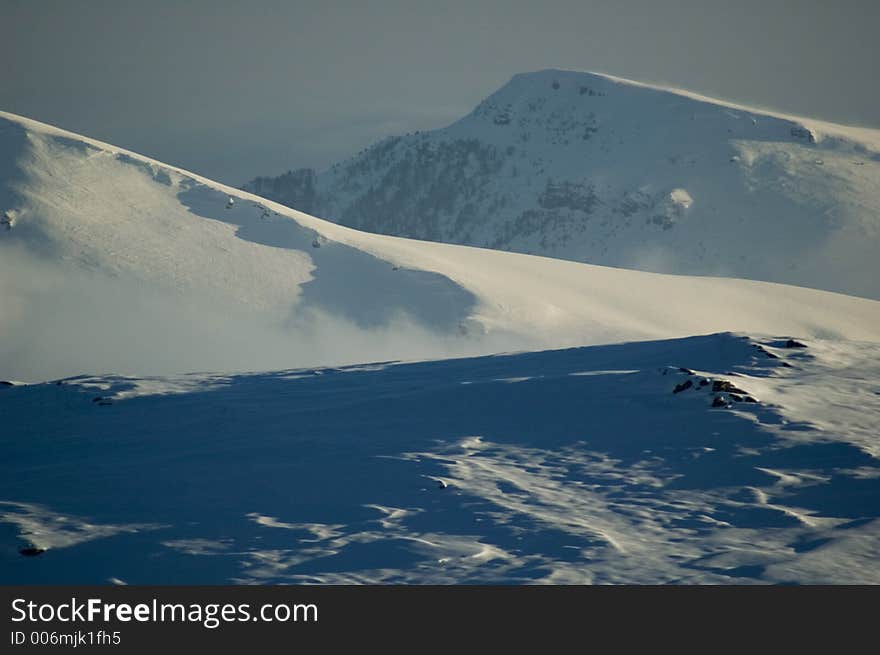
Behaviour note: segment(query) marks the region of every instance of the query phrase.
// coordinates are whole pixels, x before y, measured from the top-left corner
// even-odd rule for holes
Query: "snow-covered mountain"
[[[548,70],[516,76],[468,115],[446,128],[387,139],[320,173],[308,169],[255,179],[245,187],[257,194],[338,223],[372,232],[536,254],[591,263],[668,273],[733,276],[807,286],[880,299],[880,131],[848,127],[783,115],[594,73]]]
[[[327,222],[120,149],[5,113],[0,118],[0,246],[0,377],[36,380],[91,371],[148,374],[203,370],[261,370],[389,359],[439,357],[671,337],[730,330],[809,337],[831,336],[880,341],[880,306],[878,302],[807,289],[732,279],[668,276],[488,250],[369,234]]]
[[[0,118],[0,561],[3,583],[534,582],[878,582],[880,358],[880,302],[811,289],[738,279],[664,275],[512,253],[358,232],[114,147],[5,113]],[[466,354],[612,344],[470,358]],[[429,360],[333,366],[384,358]],[[32,385],[9,379],[64,378]],[[275,371],[235,375],[232,369]]]
[[[880,400],[880,347],[875,343],[788,340],[721,334],[701,337],[493,357],[240,375],[194,375],[157,378],[100,376],[0,389],[0,579],[4,583],[178,584],[253,583],[880,583],[880,444],[876,435]]]

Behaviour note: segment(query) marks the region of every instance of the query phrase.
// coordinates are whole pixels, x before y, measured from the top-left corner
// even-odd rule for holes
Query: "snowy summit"
[[[464,117],[446,128],[388,138],[320,173],[307,169],[252,180],[246,189],[314,215],[367,231],[556,257],[577,261],[667,273],[741,277],[813,287],[879,299],[880,289],[876,260],[880,244],[880,132],[785,115],[601,74],[558,70],[518,74]]]

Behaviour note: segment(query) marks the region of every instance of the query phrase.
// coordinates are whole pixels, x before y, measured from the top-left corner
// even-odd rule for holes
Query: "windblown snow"
[[[7,583],[307,583],[879,582],[880,302],[812,289],[736,279],[667,275],[358,232],[119,149],[5,113],[0,118],[0,463],[0,581]],[[689,186],[668,189],[668,205],[687,213],[701,201]]]
[[[880,583],[880,441],[880,347],[877,343],[780,339],[724,333],[709,336],[468,359],[283,371],[261,374],[162,377],[82,376],[58,382],[0,388],[0,409],[4,425],[0,471],[0,577],[5,583],[595,583]]]

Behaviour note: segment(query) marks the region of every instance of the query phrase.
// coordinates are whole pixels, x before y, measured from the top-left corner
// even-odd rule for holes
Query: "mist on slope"
[[[255,313],[252,309],[147,286],[139,280],[66,268],[37,259],[13,244],[2,244],[0,254],[0,378],[32,382],[84,374],[105,373],[153,375],[201,371],[241,371],[339,365],[383,360],[444,358],[523,349],[535,344],[506,334],[483,335],[464,325],[456,332],[438,333],[401,313],[378,325],[365,327],[349,317],[334,315],[318,307],[300,307]]]

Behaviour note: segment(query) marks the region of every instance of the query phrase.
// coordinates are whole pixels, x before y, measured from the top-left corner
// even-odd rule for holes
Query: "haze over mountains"
[[[547,70],[518,75],[464,117],[446,128],[388,138],[325,171],[297,170],[278,177],[255,178],[245,189],[317,216],[371,232],[542,255],[584,262],[676,274],[732,276],[793,284],[880,299],[880,131],[848,127],[778,114],[593,73]]]

